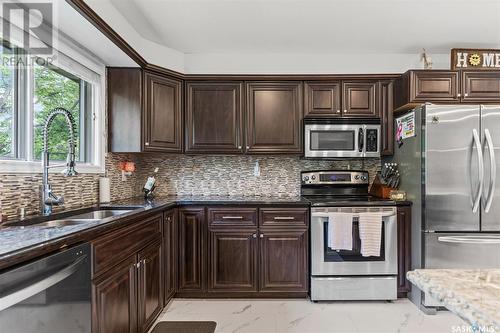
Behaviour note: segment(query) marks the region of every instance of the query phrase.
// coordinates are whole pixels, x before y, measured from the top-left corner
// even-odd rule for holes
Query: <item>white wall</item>
[[[192,74],[320,74],[341,74],[400,73],[410,69],[422,68],[419,54],[289,54],[185,54],[185,73]],[[437,54],[432,56],[435,69],[450,69],[450,54]]]

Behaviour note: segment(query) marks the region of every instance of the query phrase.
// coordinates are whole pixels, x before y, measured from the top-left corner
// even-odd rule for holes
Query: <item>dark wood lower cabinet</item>
[[[179,264],[178,289],[180,292],[185,291],[205,291],[206,287],[206,234],[205,207],[197,208],[190,208],[181,208],[179,211]]]
[[[163,286],[162,261],[162,254],[161,239],[159,239],[148,246],[138,253],[138,261],[139,265],[138,274],[138,322],[139,332],[146,332],[163,309]]]
[[[257,229],[250,230],[211,230],[209,233],[209,283],[208,292],[226,291],[242,292],[246,291],[253,292],[257,291]]]
[[[407,297],[407,293],[411,290],[411,283],[406,278],[406,274],[411,268],[411,205],[406,205],[397,207],[397,226],[398,248],[398,297]]]
[[[92,331],[95,333],[124,333],[128,332],[133,333],[137,332],[136,274],[136,256],[134,255],[123,261],[120,265],[113,269],[93,283],[93,300],[92,304],[93,318],[93,327]]]
[[[167,304],[174,295],[177,289],[177,281],[178,263],[177,248],[178,244],[177,210],[173,209],[168,211],[164,215],[163,240],[164,241],[163,246],[164,254],[163,259],[164,289],[164,304]]]
[[[272,291],[286,291],[307,292],[308,288],[308,264],[307,255],[308,251],[307,230],[292,230],[286,229],[274,230],[260,229],[260,290],[261,292]]]

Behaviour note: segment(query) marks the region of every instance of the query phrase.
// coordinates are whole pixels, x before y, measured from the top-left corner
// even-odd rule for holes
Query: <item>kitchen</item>
[[[494,66],[500,52],[499,3],[487,0],[450,6],[446,1],[414,3],[407,1],[297,1],[287,5],[282,1],[178,1],[57,0],[40,2],[2,1],[2,69],[0,123],[0,324],[6,332],[497,332],[500,278],[497,168],[499,149],[496,120],[500,111],[500,71]],[[458,39],[455,33],[463,20],[478,29],[463,29]],[[363,17],[364,24],[352,24],[353,17]],[[393,15],[411,10],[414,16]],[[426,15],[430,24],[419,24]],[[469,14],[480,10],[481,18]]]

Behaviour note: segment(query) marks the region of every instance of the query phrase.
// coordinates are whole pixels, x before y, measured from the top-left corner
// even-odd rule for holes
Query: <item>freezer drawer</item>
[[[392,300],[397,299],[397,283],[396,276],[382,276],[378,277],[311,277],[311,300],[315,301],[328,300],[326,301],[341,300]]]
[[[425,257],[424,268],[496,268],[500,267],[500,234],[468,233],[425,233]]]

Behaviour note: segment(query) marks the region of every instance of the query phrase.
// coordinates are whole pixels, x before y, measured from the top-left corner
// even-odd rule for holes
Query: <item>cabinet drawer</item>
[[[248,226],[257,226],[257,208],[208,208],[208,218],[210,227],[225,226],[233,226],[237,227]]]
[[[307,227],[309,218],[309,210],[306,208],[264,208],[260,210],[260,217],[259,222],[260,226],[273,227]]]
[[[136,252],[149,243],[150,240],[157,237],[161,237],[161,229],[162,215],[158,214],[133,225],[108,234],[100,238],[93,242],[93,273],[96,275],[120,262]]]

